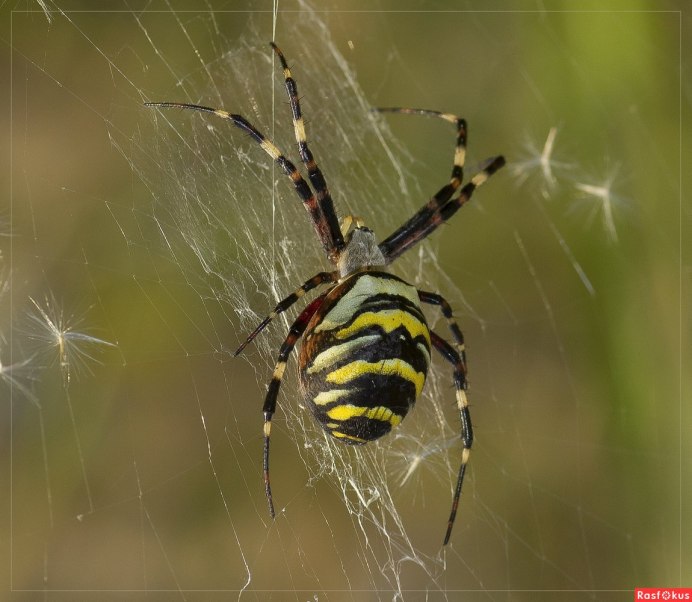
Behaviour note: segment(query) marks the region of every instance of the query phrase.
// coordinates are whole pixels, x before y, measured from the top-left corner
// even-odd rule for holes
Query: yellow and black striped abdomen
[[[417,289],[389,273],[365,271],[354,274],[338,284],[326,295],[323,302],[310,321],[305,332],[299,358],[299,376],[303,394],[315,417],[332,436],[350,444],[362,444],[380,437],[399,424],[415,402],[423,387],[430,361],[430,335],[419,301]]]

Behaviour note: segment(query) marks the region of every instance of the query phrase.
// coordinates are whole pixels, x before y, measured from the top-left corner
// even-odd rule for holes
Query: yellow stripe
[[[455,152],[454,165],[459,166],[463,166],[465,162],[465,148],[463,147],[457,147],[457,148]]]
[[[399,359],[388,359],[372,363],[361,360],[357,360],[329,373],[326,378],[327,381],[335,384],[345,384],[365,374],[397,375],[409,381],[414,384],[416,392],[416,397],[420,395],[425,381],[425,377],[424,373],[417,372],[410,364]]]
[[[265,138],[264,140],[260,142],[260,145],[272,158],[277,159],[281,156],[281,153],[275,145]]]
[[[396,414],[388,408],[381,406],[370,408],[348,404],[343,404],[330,409],[327,413],[328,417],[339,422],[343,422],[351,418],[363,416],[366,418],[390,423],[394,427],[401,423],[402,417]]]
[[[358,316],[351,325],[336,332],[335,336],[340,339],[348,337],[363,329],[373,326],[379,326],[389,333],[400,326],[404,326],[413,339],[417,336],[423,336],[430,346],[431,342],[429,332],[427,326],[411,314],[402,310],[392,309],[373,312],[366,312]]]
[[[314,332],[331,330],[350,321],[366,299],[379,294],[398,295],[410,301],[414,306],[419,307],[419,301],[418,294],[415,288],[402,281],[369,275],[358,275],[358,280],[355,284],[332,308],[326,315],[319,326],[315,328]]]
[[[284,361],[279,361],[276,366],[273,374],[273,378],[276,379],[281,380],[283,376],[286,366],[286,362]]]
[[[482,171],[477,174],[471,179],[471,182],[477,187],[481,186],[489,177],[488,173],[486,171]]]
[[[294,122],[294,128],[296,139],[297,141],[302,142],[306,142],[306,132],[304,127],[304,123],[302,117]]]
[[[457,407],[461,410],[468,407],[468,403],[465,391],[461,390],[462,389],[457,389],[456,393],[457,403]]]
[[[337,438],[342,438],[347,439],[361,443],[365,443],[368,441],[367,440],[353,436],[337,431],[331,431],[331,435]]]
[[[319,394],[314,397],[313,402],[317,405],[327,405],[337,401],[343,397],[352,393],[354,390],[346,389],[335,389],[319,393]]]
[[[378,407],[369,409],[365,416],[372,419],[389,422],[394,428],[401,422],[402,418],[400,415],[396,414],[388,408],[382,406]]]
[[[343,422],[351,418],[361,416],[369,409],[364,407],[347,404],[342,404],[331,409],[326,413],[331,419]]]
[[[312,374],[328,367],[347,357],[356,351],[380,339],[379,335],[366,335],[341,344],[329,347],[315,357],[307,371],[308,374]]]

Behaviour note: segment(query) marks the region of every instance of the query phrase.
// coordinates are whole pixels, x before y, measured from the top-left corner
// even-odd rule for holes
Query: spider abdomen
[[[299,356],[299,377],[303,395],[314,416],[327,432],[345,443],[362,444],[382,436],[400,423],[421,393],[430,363],[430,335],[416,289],[396,276],[384,272],[361,271],[340,282],[329,291],[307,326]]]

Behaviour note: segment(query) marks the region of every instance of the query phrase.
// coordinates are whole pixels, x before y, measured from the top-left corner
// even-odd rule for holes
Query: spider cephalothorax
[[[466,362],[463,336],[444,297],[420,290],[386,271],[389,264],[451,217],[493,173],[505,165],[502,155],[488,160],[485,167],[462,186],[467,134],[466,122],[452,114],[420,109],[381,108],[374,111],[432,116],[456,125],[457,139],[450,182],[442,187],[425,205],[384,241],[377,243],[374,233],[358,218],[346,216],[340,225],[327,184],[309,149],[295,81],[281,51],[272,43],[283,69],[300,157],[307,171],[311,187],[278,148],[240,115],[199,105],[171,102],[146,103],[150,106],[182,108],[211,113],[228,120],[247,133],[269,154],[290,178],[312,222],[324,250],[336,270],[316,274],[276,306],[236,351],[236,356],[278,315],[294,304],[302,295],[323,284],[330,288],[316,298],[298,315],[281,347],[264,403],[264,480],[270,515],[275,516],[269,476],[269,449],[271,422],[287,360],[299,338],[304,337],[299,356],[300,390],[317,421],[333,437],[348,444],[362,444],[378,439],[400,423],[421,393],[428,371],[432,346],[453,366],[457,406],[461,424],[462,456],[444,542],[448,543],[455,518],[473,438],[466,393]],[[428,328],[420,303],[439,306],[449,325],[453,346]]]
[[[348,232],[345,236],[344,246],[339,252],[336,261],[340,277],[344,278],[360,270],[370,269],[378,267],[384,268],[387,263],[380,249],[373,231],[363,225],[359,225]]]

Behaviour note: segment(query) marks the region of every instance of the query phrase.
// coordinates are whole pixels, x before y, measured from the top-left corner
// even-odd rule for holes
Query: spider
[[[502,155],[486,160],[485,167],[462,186],[467,136],[466,121],[452,114],[422,109],[398,108],[377,108],[372,111],[437,117],[455,125],[457,138],[450,181],[398,229],[378,244],[373,231],[359,218],[348,216],[339,221],[326,181],[309,148],[296,85],[284,55],[272,41],[271,45],[282,67],[298,149],[312,188],[289,159],[269,140],[242,116],[200,105],[176,102],[145,102],[150,107],[187,109],[214,114],[246,132],[279,166],[290,179],[307,212],[326,255],[336,269],[317,273],[275,306],[233,354],[237,357],[268,324],[311,290],[327,284],[327,290],[315,298],[298,316],[281,346],[263,406],[263,476],[270,517],[275,517],[269,473],[269,455],[271,423],[287,362],[298,340],[303,338],[298,360],[300,391],[315,418],[329,435],[346,444],[359,445],[378,439],[400,423],[421,394],[431,360],[430,353],[432,346],[452,365],[457,407],[461,424],[461,459],[443,545],[448,544],[456,516],[473,439],[472,425],[466,393],[467,386],[464,338],[447,301],[438,293],[422,291],[387,271],[389,264],[452,217],[472,196],[473,192],[506,163]],[[438,305],[447,322],[453,345],[429,329],[420,304]]]

